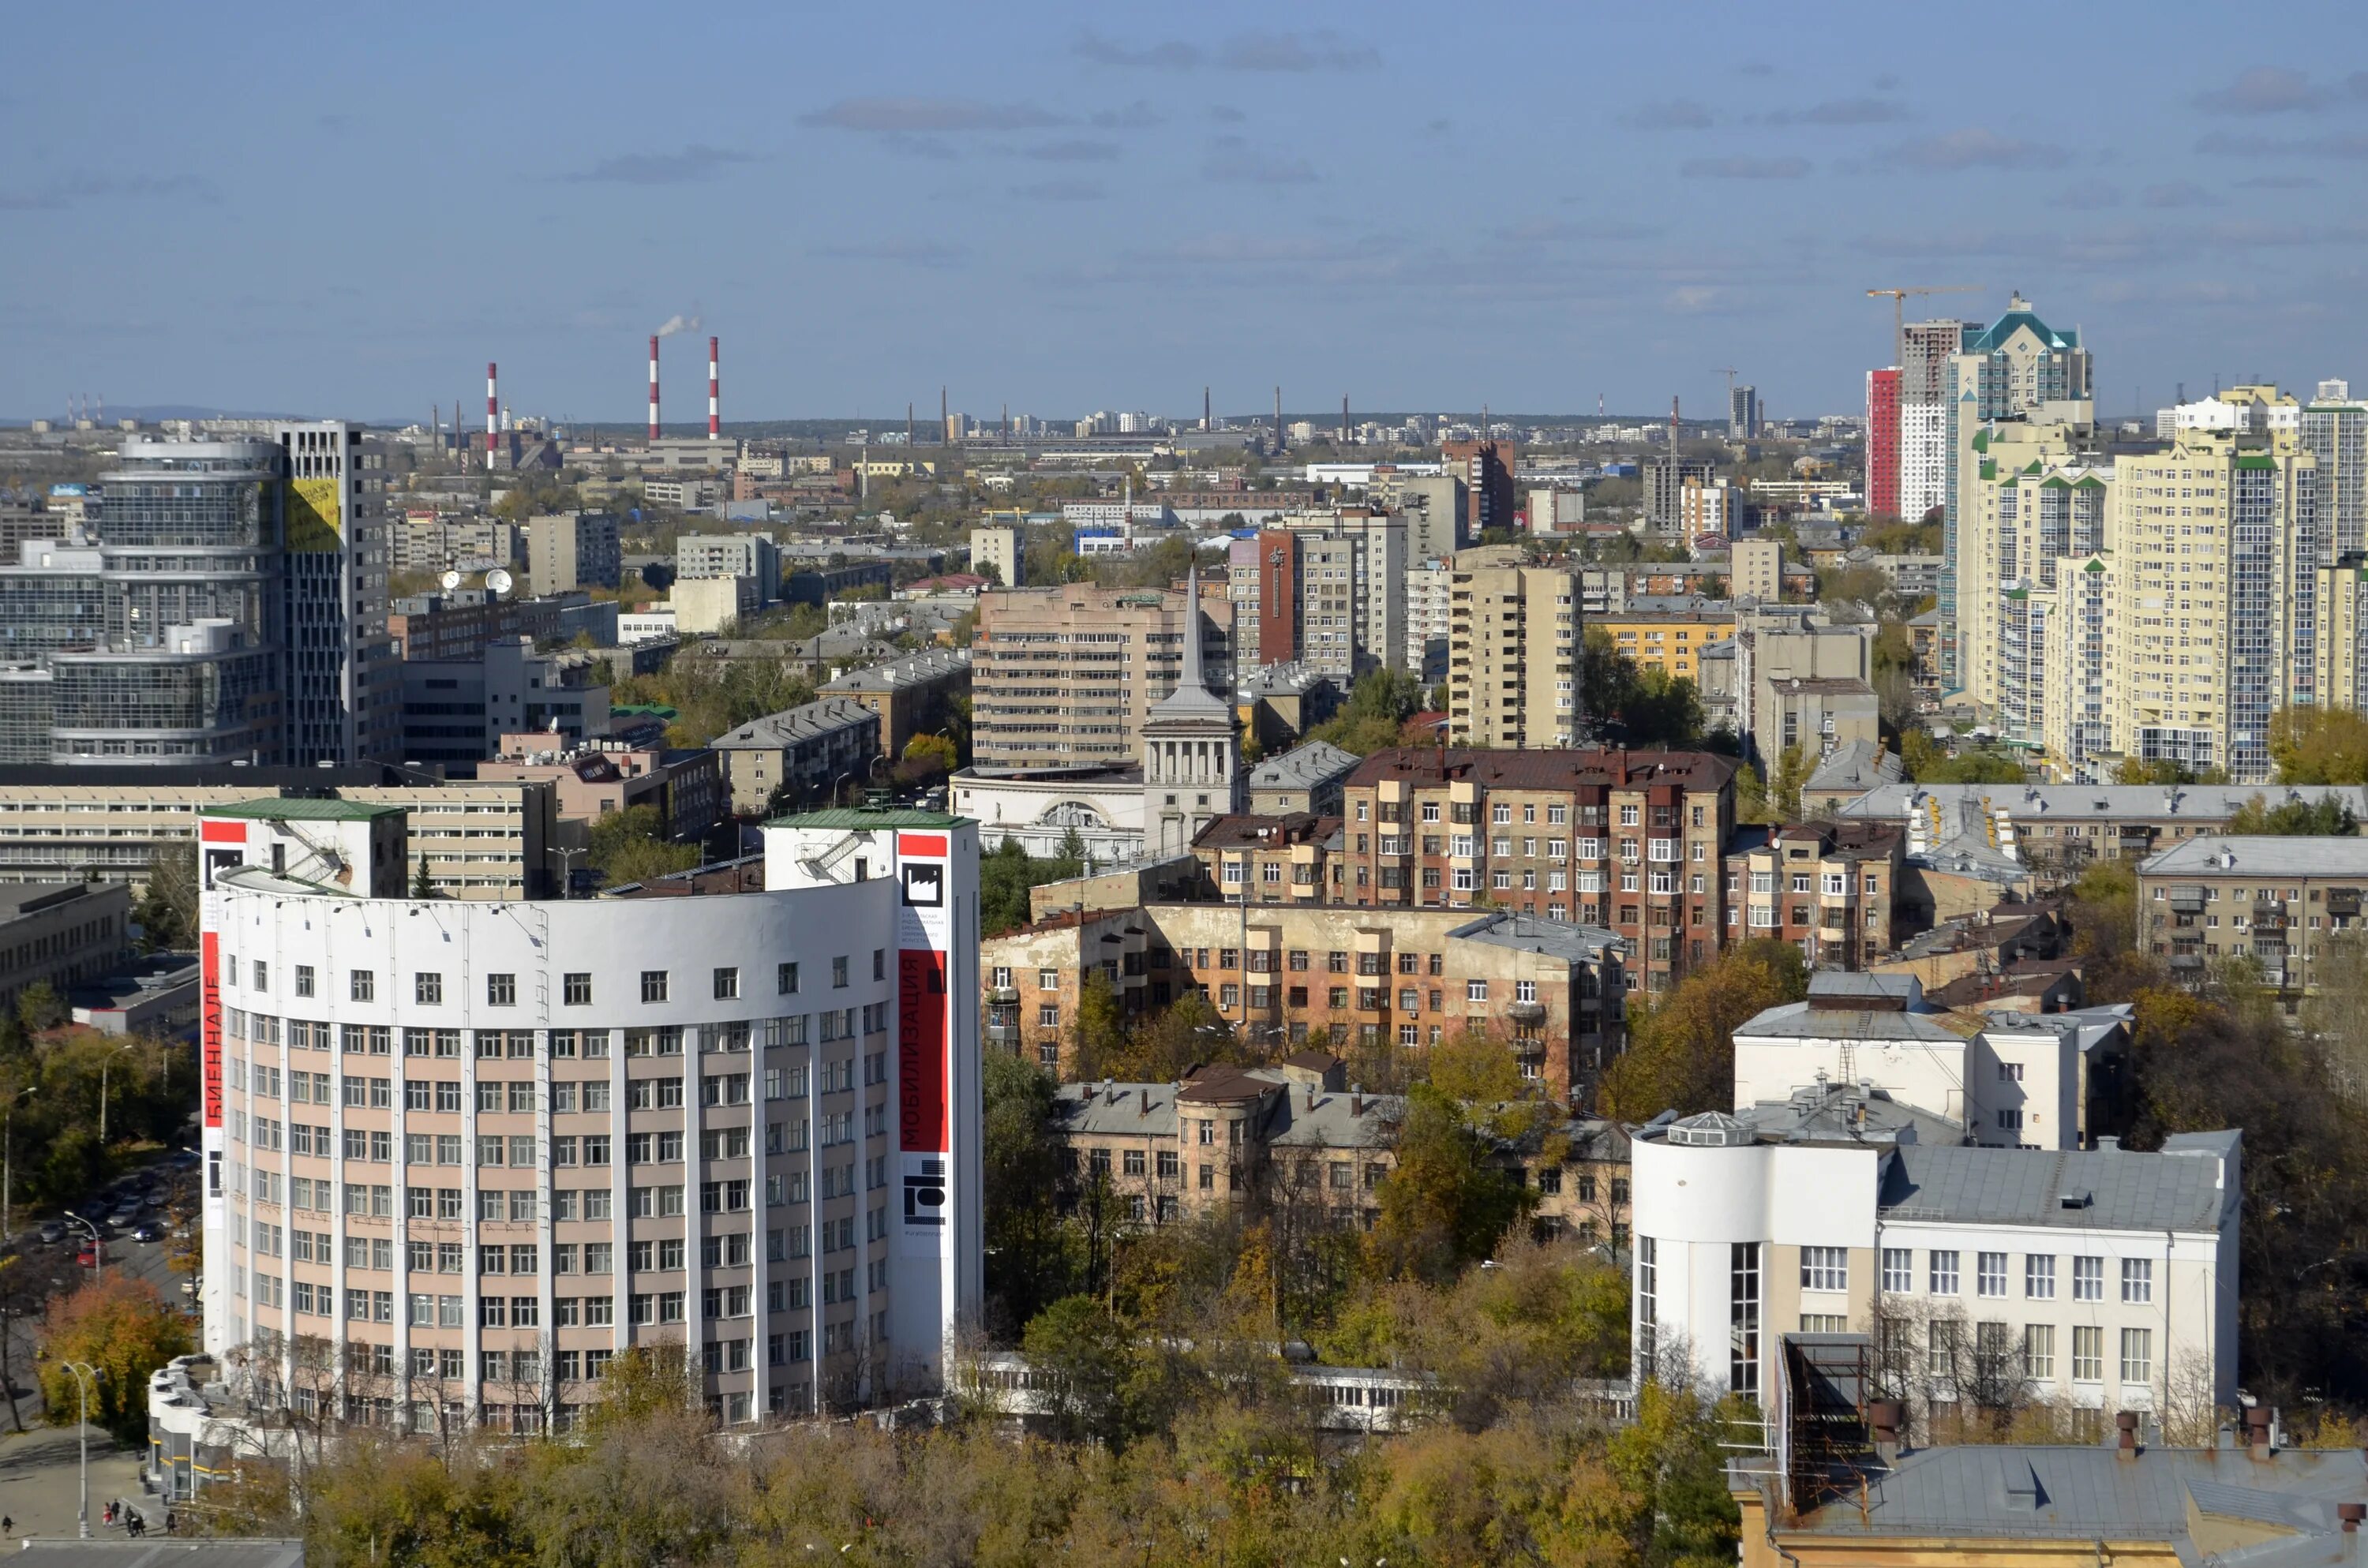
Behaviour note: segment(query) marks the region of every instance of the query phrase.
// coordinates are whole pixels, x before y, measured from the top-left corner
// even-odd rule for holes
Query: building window
[[[2125,1303],[2144,1304],[2151,1301],[2152,1260],[2142,1258],[2123,1259],[2121,1264],[2121,1301]]]
[[[785,961],[777,964],[777,992],[780,994],[793,994],[799,991],[799,964],[795,961]]]
[[[1485,1003],[1488,995],[1488,983],[1484,979],[1467,979],[1467,1002]]]
[[[2003,1298],[2007,1293],[2007,1253],[1984,1251],[1977,1253],[1977,1295],[1988,1298]]]
[[[1808,1246],[1802,1249],[1801,1289],[1831,1291],[1845,1291],[1848,1287],[1847,1248],[1827,1246]]]
[[[1934,1250],[1930,1255],[1929,1276],[1929,1294],[1954,1296],[1959,1293],[1959,1253],[1954,1250]]]
[[[2024,1064],[2018,1062],[2002,1062],[1998,1063],[1998,1074],[1999,1081],[2003,1083],[2019,1083],[2023,1081],[2024,1074]]]
[[[2025,1327],[2023,1338],[2023,1375],[2028,1381],[2047,1381],[2055,1378],[2055,1327],[2050,1324],[2030,1324]]]
[[[1760,1288],[1759,1247],[1758,1244],[1731,1244],[1730,1250],[1731,1305],[1730,1389],[1738,1393],[1757,1398],[1759,1374]],[[1807,1252],[1836,1249],[1804,1249],[1804,1258]]]
[[[2125,1328],[2121,1331],[2120,1343],[2121,1381],[2125,1383],[2147,1383],[2151,1378],[2151,1330],[2145,1328]]]
[[[1656,1358],[1657,1290],[1657,1251],[1656,1238],[1638,1236],[1634,1244],[1635,1341],[1634,1348],[1638,1366],[1649,1375]]]
[[[419,971],[415,974],[415,1000],[417,1005],[427,1006],[441,1005],[443,998],[442,978],[439,972]]]
[[[2102,1301],[2103,1258],[2097,1256],[2076,1256],[2074,1260],[2072,1299],[2077,1301]]]
[[[712,970],[712,999],[723,1000],[738,999],[740,992],[739,970],[735,967],[718,967]]]
[[[1886,1293],[1905,1293],[1912,1290],[1912,1248],[1883,1248],[1881,1256],[1881,1288]]]
[[[563,978],[563,1006],[590,1006],[592,1001],[592,975],[586,972],[566,972]]]
[[[514,973],[491,972],[486,975],[486,1001],[489,1006],[515,1006],[517,997],[516,977]]]
[[[2102,1328],[2095,1325],[2076,1325],[2072,1330],[2072,1377],[2075,1381],[2099,1382],[2102,1381]]]
[[[294,994],[300,998],[312,998],[314,994],[314,966],[299,964],[294,967]]]
[[[370,1002],[374,1000],[374,971],[358,969],[349,971],[349,999],[356,1002]]]
[[[2027,1300],[2054,1300],[2055,1293],[2055,1258],[2052,1256],[2031,1255],[2026,1257],[2025,1282]]]
[[[668,971],[642,971],[640,976],[641,1000],[645,1004],[665,1003],[668,995]]]

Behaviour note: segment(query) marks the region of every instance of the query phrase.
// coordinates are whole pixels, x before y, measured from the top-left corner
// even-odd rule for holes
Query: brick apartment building
[[[1722,858],[1734,827],[1734,761],[1709,753],[1594,750],[1494,751],[1392,747],[1370,756],[1344,785],[1344,870],[1338,901],[1372,908],[1504,908],[1542,919],[1607,927],[1627,943],[1626,981],[1631,990],[1665,991],[1686,968],[1715,955],[1728,925]]]
[[[1326,1052],[1308,1049],[1267,1068],[1212,1067],[1180,1083],[1086,1083],[1062,1085],[1056,1100],[1052,1131],[1064,1147],[1075,1201],[1108,1200],[1119,1223],[1156,1225],[1228,1207],[1294,1207],[1366,1229],[1378,1222],[1380,1187],[1395,1166],[1395,1132],[1406,1105],[1400,1096],[1367,1094],[1346,1082],[1343,1062]],[[1532,1221],[1543,1232],[1625,1244],[1629,1227],[1629,1142],[1617,1124],[1581,1118],[1494,1148],[1489,1160],[1536,1194]]]
[[[1903,866],[1904,829],[1888,824],[1825,822],[1772,828],[1743,827],[1730,845],[1724,869],[1727,941],[1777,938],[1798,946],[1809,963],[1855,970],[1894,949],[1897,938],[1895,896]]]
[[[1417,1049],[1468,1028],[1496,1033],[1514,1045],[1524,1074],[1558,1100],[1589,1092],[1596,1074],[1624,1044],[1625,946],[1605,929],[1505,911],[1444,907],[1396,909],[1160,902],[1106,911],[1069,911],[981,945],[988,1046],[1022,1052],[1066,1078],[1077,1074],[1075,1025],[1083,981],[1098,971],[1130,1017],[1156,1013],[1190,991],[1201,994],[1239,1037],[1261,1051],[1384,1041]]]

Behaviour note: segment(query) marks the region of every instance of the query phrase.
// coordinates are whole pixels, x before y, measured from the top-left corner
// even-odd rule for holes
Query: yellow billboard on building
[[[341,481],[333,477],[286,480],[285,514],[287,548],[293,552],[335,552],[342,549]]]

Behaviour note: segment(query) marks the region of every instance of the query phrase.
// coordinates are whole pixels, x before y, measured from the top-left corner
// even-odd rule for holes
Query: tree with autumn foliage
[[[82,1406],[74,1375],[65,1369],[65,1362],[87,1363],[101,1374],[91,1392],[91,1420],[127,1443],[144,1441],[148,1419],[146,1391],[150,1375],[176,1358],[197,1348],[187,1321],[147,1283],[117,1271],[52,1301],[43,1320],[40,1377],[48,1420],[53,1425],[73,1425],[79,1419]]]
[[[1599,1096],[1602,1115],[1640,1123],[1671,1108],[1682,1115],[1731,1108],[1734,1077],[1734,1031],[1765,1008],[1804,999],[1807,994],[1806,966],[1799,950],[1786,942],[1761,940],[1739,945],[1680,981],[1668,994],[1633,1010],[1628,1050],[1605,1071]]]

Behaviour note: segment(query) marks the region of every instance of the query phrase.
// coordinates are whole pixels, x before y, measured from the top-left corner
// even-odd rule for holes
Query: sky
[[[646,335],[677,314],[705,324],[666,345],[669,422],[704,421],[704,335],[721,336],[726,418],[903,417],[905,404],[1072,419],[1099,408],[1197,415],[1204,384],[1224,414],[1351,409],[1554,413],[1713,414],[1732,365],[1777,416],[1858,410],[1865,369],[1891,359],[1891,287],[1969,286],[1908,307],[1987,320],[2019,289],[2051,324],[2077,326],[2096,355],[2100,406],[2119,414],[2244,380],[2368,381],[2368,14],[2304,0],[2264,27],[2203,5],[1622,6],[1398,4],[1125,7],[1040,4],[285,6],[229,1],[210,6],[19,9],[0,107],[0,417],[63,416],[69,398],[409,421],[459,402],[477,418],[489,358],[518,412],[631,423],[643,416]]]

